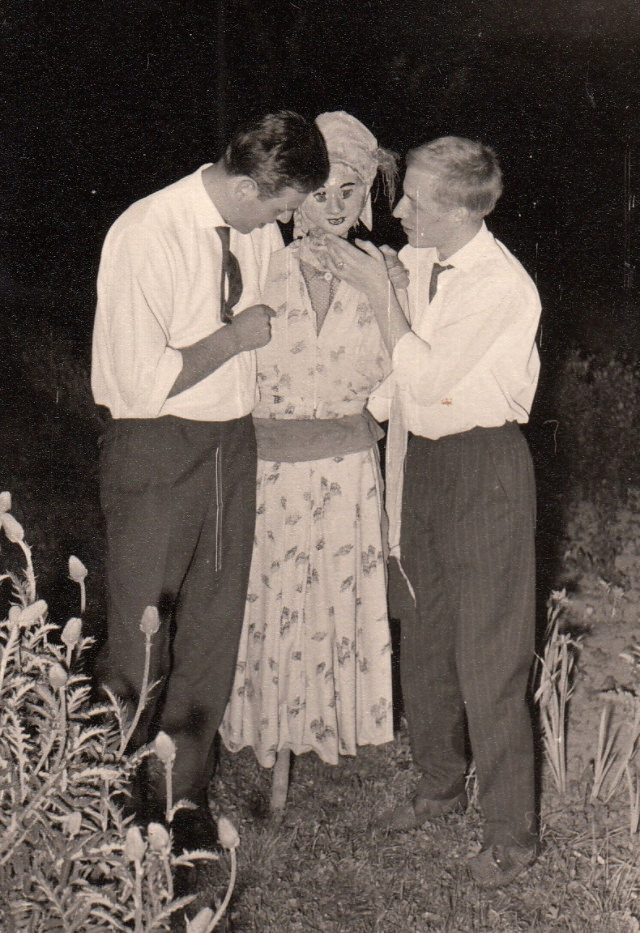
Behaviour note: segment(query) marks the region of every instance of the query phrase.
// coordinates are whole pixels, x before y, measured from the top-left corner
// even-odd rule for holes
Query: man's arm
[[[264,305],[255,305],[236,315],[233,321],[186,348],[178,349],[167,343],[173,311],[172,256],[160,239],[143,235],[139,226],[133,223],[125,227],[117,226],[110,231],[103,251],[98,280],[98,304],[94,334],[94,356],[92,370],[92,383],[97,402],[112,405],[114,392],[126,412],[134,411],[140,417],[156,417],[167,399],[184,391],[208,376],[236,354],[262,346],[269,341],[271,309]]]
[[[190,388],[218,369],[231,358],[239,353],[260,348],[269,342],[271,335],[270,319],[276,314],[269,306],[258,304],[245,309],[234,317],[231,322],[194,344],[180,350],[182,357],[182,368],[167,397],[172,397]]]
[[[397,385],[405,390],[421,405],[430,405],[446,398],[463,377],[500,343],[505,343],[504,360],[510,360],[515,373],[524,367],[534,344],[540,310],[539,298],[533,285],[529,288],[495,274],[489,274],[475,282],[464,304],[466,311],[457,319],[439,328],[437,346],[433,347],[410,328],[388,279],[384,281],[382,255],[370,244],[358,241],[359,249],[336,237],[327,237],[328,266],[333,274],[345,279],[368,296],[387,346],[393,355],[394,375]]]
[[[95,400],[128,417],[157,417],[182,366],[181,353],[168,345],[167,337],[170,328],[172,283],[171,274],[171,257],[162,245],[147,235],[144,227],[134,222],[124,224],[121,220],[111,228],[103,247],[97,285],[98,298],[93,338],[92,383]]]
[[[527,368],[527,359],[533,350],[539,317],[539,301],[533,291],[523,290],[503,282],[498,277],[488,277],[483,281],[477,281],[460,308],[466,312],[438,327],[432,346],[413,332],[397,346],[393,361],[397,385],[418,403],[427,406],[447,399],[467,374],[474,370],[483,359],[490,356],[494,363],[499,359],[509,384],[514,378],[518,382]]]
[[[167,397],[173,397],[201,381],[238,353],[258,349],[268,343],[271,337],[270,320],[276,313],[266,305],[256,304],[235,315],[231,322],[191,346],[182,349],[182,369]],[[260,271],[260,294],[264,291],[268,275],[271,256],[284,246],[278,223],[271,223],[255,233],[253,243]]]

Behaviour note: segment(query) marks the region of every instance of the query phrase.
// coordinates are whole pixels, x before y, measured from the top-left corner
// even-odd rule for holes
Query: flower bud
[[[12,506],[11,494],[7,491],[3,491],[0,495],[0,514],[10,511]]]
[[[48,607],[45,600],[39,599],[27,606],[22,608],[18,620],[21,627],[27,627],[37,619],[43,617],[47,611]]]
[[[12,605],[9,610],[8,614],[8,618],[9,622],[15,625],[18,624],[23,610],[21,606],[16,605]]]
[[[237,831],[231,820],[224,816],[220,816],[217,822],[218,838],[222,847],[228,850],[234,850],[239,844],[239,836]]]
[[[64,669],[58,662],[54,662],[49,669],[49,681],[51,686],[56,689],[62,688],[66,685],[68,678],[67,672]]]
[[[72,838],[77,835],[80,830],[82,821],[82,815],[80,811],[76,810],[65,815],[62,820],[63,831]]]
[[[210,907],[203,907],[193,919],[187,922],[186,933],[207,933],[212,920],[213,920],[214,914]]]
[[[153,822],[148,824],[147,833],[149,844],[152,850],[159,852],[168,852],[170,848],[170,838],[165,826],[159,823]]]
[[[160,625],[159,613],[155,606],[147,606],[145,609],[141,618],[140,627],[141,631],[148,636],[152,636],[157,633]]]
[[[139,828],[134,825],[129,828],[126,835],[124,850],[125,855],[130,861],[141,862],[144,856],[146,846]]]
[[[80,638],[82,629],[82,619],[75,617],[71,617],[65,625],[61,635],[61,640],[69,649],[73,649],[77,644]]]
[[[73,582],[80,583],[84,581],[88,574],[87,568],[84,565],[77,557],[72,555],[69,559],[68,565],[69,569],[69,577]]]
[[[153,745],[154,752],[162,762],[166,764],[171,763],[175,760],[176,754],[176,747],[174,742],[166,732],[160,731],[156,736]]]
[[[4,529],[6,536],[10,542],[15,543],[22,542],[24,539],[24,530],[18,521],[14,518],[12,514],[8,512],[0,513],[0,524]]]

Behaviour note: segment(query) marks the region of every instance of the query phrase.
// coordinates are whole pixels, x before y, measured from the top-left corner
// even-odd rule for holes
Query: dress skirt
[[[262,766],[271,767],[279,750],[288,748],[297,755],[312,750],[325,762],[336,764],[340,755],[355,755],[357,745],[388,743],[393,737],[391,682],[391,653],[386,600],[386,565],[382,543],[382,486],[376,448],[332,458],[292,463],[258,460],[256,533],[244,620],[233,688],[220,731],[224,743],[232,752],[251,746]]]

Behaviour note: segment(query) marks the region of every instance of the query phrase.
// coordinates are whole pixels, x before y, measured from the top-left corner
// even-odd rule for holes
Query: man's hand
[[[346,282],[366,296],[376,317],[380,332],[389,354],[392,354],[396,344],[410,329],[389,277],[384,254],[368,241],[356,240],[356,247],[334,235],[326,235],[326,266],[332,274]]]
[[[247,308],[233,317],[228,326],[233,330],[234,340],[237,341],[238,352],[241,352],[258,349],[266,345],[271,340],[271,319],[277,313],[270,307],[263,304],[257,304]]]
[[[381,284],[387,277],[396,289],[407,289],[409,282],[409,273],[398,257],[397,252],[387,245],[382,245],[379,250],[368,241],[356,240],[357,248],[352,246],[342,238],[328,235],[325,238],[325,254],[327,258],[326,266],[338,277],[347,281],[355,287],[364,292],[373,280]]]
[[[356,240],[356,247],[336,235],[326,235],[326,267],[336,276],[370,297],[386,295],[389,287],[389,279],[384,256],[374,245],[367,241]]]
[[[190,388],[214,372],[230,359],[241,352],[257,349],[266,345],[271,339],[271,318],[277,313],[267,305],[259,304],[247,308],[233,317],[231,322],[189,347],[182,348],[182,369],[168,395],[172,397]]]
[[[404,290],[408,288],[410,279],[408,270],[399,259],[397,252],[387,245],[381,245],[380,250],[384,257],[388,275],[393,285],[396,290]]]

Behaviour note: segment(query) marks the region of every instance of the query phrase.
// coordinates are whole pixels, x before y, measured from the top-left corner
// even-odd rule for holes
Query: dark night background
[[[639,239],[633,201],[640,162],[640,9],[634,0],[244,0],[6,0],[0,7],[3,70],[2,208],[0,215],[0,281],[6,289],[32,293],[58,317],[75,321],[79,334],[89,334],[93,313],[93,287],[101,243],[109,225],[129,203],[215,159],[227,132],[250,111],[288,107],[312,116],[323,110],[345,109],[362,119],[385,145],[403,153],[411,144],[446,133],[480,137],[499,151],[506,179],[506,191],[490,224],[536,278],[544,298],[557,307],[559,296],[601,289],[622,298],[631,296]],[[401,246],[400,228],[387,220],[377,237]]]

